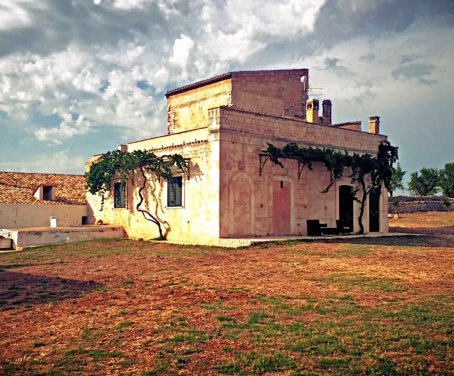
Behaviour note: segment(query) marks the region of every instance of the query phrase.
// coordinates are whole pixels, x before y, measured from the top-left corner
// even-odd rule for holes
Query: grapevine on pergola
[[[359,234],[364,233],[363,216],[367,199],[370,193],[374,190],[380,189],[384,185],[389,191],[393,170],[393,164],[398,160],[398,148],[391,145],[389,141],[382,141],[379,145],[377,155],[363,154],[354,153],[350,154],[346,151],[341,151],[327,148],[309,147],[301,147],[294,143],[290,143],[281,148],[279,148],[269,143],[267,148],[263,152],[268,155],[270,160],[283,168],[283,159],[295,159],[301,164],[303,169],[306,165],[311,171],[313,168],[313,163],[318,162],[323,164],[329,172],[330,176],[330,181],[328,185],[322,192],[327,193],[336,181],[343,177],[346,172],[350,178],[352,184],[359,183],[363,193],[359,199],[357,196],[358,188],[353,191],[354,197],[360,204],[359,222],[360,228]]]

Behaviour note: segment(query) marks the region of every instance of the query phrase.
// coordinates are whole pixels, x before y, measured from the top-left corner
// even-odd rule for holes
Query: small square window
[[[168,179],[167,184],[167,206],[170,207],[181,207],[182,205],[182,177],[180,176],[176,176]]]
[[[52,186],[43,186],[43,200],[46,200],[51,201],[55,198],[53,196],[54,191]]]
[[[120,182],[116,183],[114,183],[114,208],[125,208],[125,184]]]

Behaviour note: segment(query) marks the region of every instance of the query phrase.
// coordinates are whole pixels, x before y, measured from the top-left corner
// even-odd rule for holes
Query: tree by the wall
[[[444,169],[440,170],[439,184],[443,192],[444,196],[451,198],[454,198],[454,162],[450,162],[452,163],[446,163]]]
[[[418,172],[413,172],[410,177],[410,180],[408,184],[408,190],[412,196],[431,196],[437,193],[440,179],[440,175],[438,170],[434,168],[423,168]]]
[[[138,190],[139,202],[135,205],[136,210],[142,214],[145,219],[152,222],[157,226],[161,239],[165,239],[166,235],[163,230],[161,222],[157,215],[142,207],[144,200],[143,192],[146,187],[149,180],[147,175],[159,179],[164,178],[168,178],[172,176],[172,169],[182,172],[187,172],[187,162],[181,155],[175,154],[171,155],[157,156],[152,152],[139,150],[131,152],[123,152],[116,150],[104,154],[95,162],[90,166],[90,170],[86,175],[86,183],[88,191],[92,194],[101,194],[104,198],[104,194],[111,191],[112,179],[117,177],[123,186],[129,181],[133,183],[135,173],[139,172],[142,179],[142,183]]]
[[[391,196],[393,195],[396,190],[401,189],[399,190],[404,190],[403,179],[406,173],[407,172],[401,169],[400,163],[397,163],[396,167],[393,167],[392,175],[389,187],[388,189]]]
[[[379,145],[377,156],[372,156],[368,154],[350,154],[346,151],[340,151],[332,149],[309,148],[301,147],[293,143],[288,144],[281,149],[271,144],[264,151],[269,157],[271,161],[283,167],[282,159],[288,158],[298,160],[303,167],[308,166],[312,171],[312,162],[318,162],[324,164],[330,174],[330,183],[322,192],[327,192],[337,180],[341,178],[346,171],[350,171],[350,176],[352,183],[358,183],[361,187],[363,195],[359,198],[356,197],[359,189],[354,190],[355,197],[360,203],[359,225],[360,229],[359,233],[364,233],[363,216],[367,199],[371,191],[381,189],[383,184],[389,191],[392,178],[393,170],[393,164],[398,160],[398,148],[393,146],[387,141],[382,141]]]

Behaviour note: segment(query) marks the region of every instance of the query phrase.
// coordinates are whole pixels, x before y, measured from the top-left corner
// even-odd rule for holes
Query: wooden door
[[[275,235],[287,235],[291,233],[291,193],[290,182],[284,181],[273,181],[273,200],[272,204],[273,206],[272,215],[273,213],[272,222],[272,233]]]

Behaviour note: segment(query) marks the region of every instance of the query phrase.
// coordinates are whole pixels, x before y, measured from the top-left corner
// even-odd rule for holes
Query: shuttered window
[[[125,208],[125,184],[118,182],[119,183],[114,183],[114,208]]]
[[[170,207],[177,207],[182,206],[182,177],[180,176],[176,176],[168,179],[167,184],[167,206]]]

